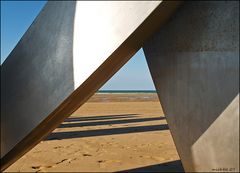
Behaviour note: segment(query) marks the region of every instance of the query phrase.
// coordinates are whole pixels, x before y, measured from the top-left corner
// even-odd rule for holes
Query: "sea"
[[[128,93],[156,93],[156,90],[100,90],[96,92],[98,93],[102,94],[101,93],[105,94],[110,93],[114,93],[118,94],[119,92],[119,94],[124,93],[122,94],[126,93],[130,94]]]
[[[97,93],[97,95],[95,95],[89,100],[92,102],[111,102],[118,101],[116,102],[133,101],[138,101],[136,102],[143,101],[158,101],[158,98],[155,90],[99,90]]]

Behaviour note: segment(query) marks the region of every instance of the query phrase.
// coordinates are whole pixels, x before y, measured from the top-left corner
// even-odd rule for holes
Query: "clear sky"
[[[26,31],[33,21],[38,14],[46,3],[46,1],[1,1],[1,64],[6,58]],[[140,49],[121,70],[114,75],[101,89],[108,90],[155,90],[147,65],[144,54],[142,49]]]

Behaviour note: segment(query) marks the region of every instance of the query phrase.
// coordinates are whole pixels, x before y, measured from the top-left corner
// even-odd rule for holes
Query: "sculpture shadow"
[[[167,124],[162,124],[164,125],[156,125],[146,126],[128,127],[121,128],[105,129],[96,130],[80,131],[75,131],[61,132],[57,132],[53,133],[48,137],[44,140],[58,140],[75,138],[88,137],[98,136],[115,135],[119,134],[136,133],[145,132],[163,130],[168,130],[169,128]]]
[[[159,164],[148,166],[137,168],[132,169],[128,170],[120,171],[116,173],[132,172],[184,172],[184,170],[182,164],[180,160],[175,160],[177,161],[173,161]]]
[[[169,129],[167,124],[161,124],[159,125],[147,125],[143,126],[125,127],[112,128],[100,129],[89,130],[79,131],[71,131],[59,132],[55,132],[49,135],[45,140],[58,140],[74,138],[88,137],[99,136],[114,135],[121,134],[134,133],[145,132],[163,130],[167,130]],[[151,121],[157,121],[165,119],[165,117],[140,118],[128,119],[121,120],[123,119],[108,121],[89,121],[92,120],[104,120],[109,117],[107,116],[95,116],[91,117],[83,117],[75,118],[77,117],[67,119],[66,122],[72,121],[80,121],[76,123],[65,123],[60,125],[59,128],[70,128],[75,127],[94,126],[105,125],[122,124],[135,123]],[[132,115],[136,115],[138,114],[133,114],[127,115],[110,115],[109,118],[124,118],[129,117],[127,118],[135,117],[137,117]],[[84,120],[86,120],[89,122],[80,122]]]
[[[122,124],[135,123],[148,121],[152,121],[165,119],[165,117],[157,117],[153,118],[148,118],[132,119],[117,120],[109,121],[100,121],[88,122],[72,123],[65,124],[61,124],[58,128],[69,128],[73,127],[90,126],[96,126],[105,125]]]
[[[100,120],[112,119],[127,118],[131,118],[136,117],[138,116],[135,116],[140,114],[122,114],[118,115],[110,115],[98,116],[82,117],[70,117],[63,121],[66,122],[70,122],[81,121],[85,121]]]

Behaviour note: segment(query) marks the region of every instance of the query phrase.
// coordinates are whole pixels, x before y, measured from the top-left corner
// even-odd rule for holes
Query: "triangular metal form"
[[[81,1],[51,1],[48,2],[1,67],[1,170],[5,169],[42,140],[58,126],[61,122],[86,101],[92,95],[116,72],[138,51],[146,39],[160,26],[164,23],[181,2],[177,1],[115,1],[111,2]]]
[[[5,169],[42,140],[66,118],[89,98],[143,46],[149,68],[177,149],[185,170],[189,172],[207,172],[212,171],[239,172],[239,167],[239,13],[239,1],[196,1],[185,2],[166,24],[166,21],[181,3],[180,1],[131,1],[115,2],[53,1],[47,4],[1,67],[1,170]],[[164,26],[157,30],[164,22]]]

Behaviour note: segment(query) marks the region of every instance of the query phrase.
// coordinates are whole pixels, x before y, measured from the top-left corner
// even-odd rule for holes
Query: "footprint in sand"
[[[165,161],[166,159],[162,157],[157,156],[153,156],[153,159],[156,159],[158,161]]]
[[[69,148],[74,145],[72,144],[69,145],[64,148]]]
[[[158,156],[143,156],[143,158],[146,158],[158,161],[162,162],[160,161],[165,161],[166,159],[162,157]]]
[[[85,154],[87,153],[81,155],[85,156],[89,156],[88,157],[93,155],[89,154]]]
[[[55,163],[57,165],[61,163],[66,162],[71,163],[72,159],[64,159],[60,161]]]
[[[57,146],[52,149],[55,149],[64,148],[61,146]]]
[[[104,163],[106,161],[104,160],[98,160],[98,163]]]
[[[121,161],[119,160],[98,160],[97,162],[99,163],[99,167],[102,168],[106,168],[107,166],[107,164],[112,163],[121,163]]]
[[[97,161],[99,164],[100,169],[101,168],[105,168],[107,166],[104,164],[105,160],[99,160]]]
[[[45,169],[55,167],[53,166],[49,165],[51,166],[32,166],[31,168],[35,170],[37,171],[35,172],[41,172],[39,171],[44,172],[45,172]]]
[[[31,168],[35,170],[37,171],[35,172],[41,172],[39,171],[44,172],[45,172],[45,168],[46,169],[52,168],[59,164],[69,162],[67,163],[71,163],[71,161],[73,161],[77,159],[78,158],[73,158],[75,159],[64,159],[60,161],[55,163],[54,165],[44,166],[38,165],[40,166],[32,166]]]

